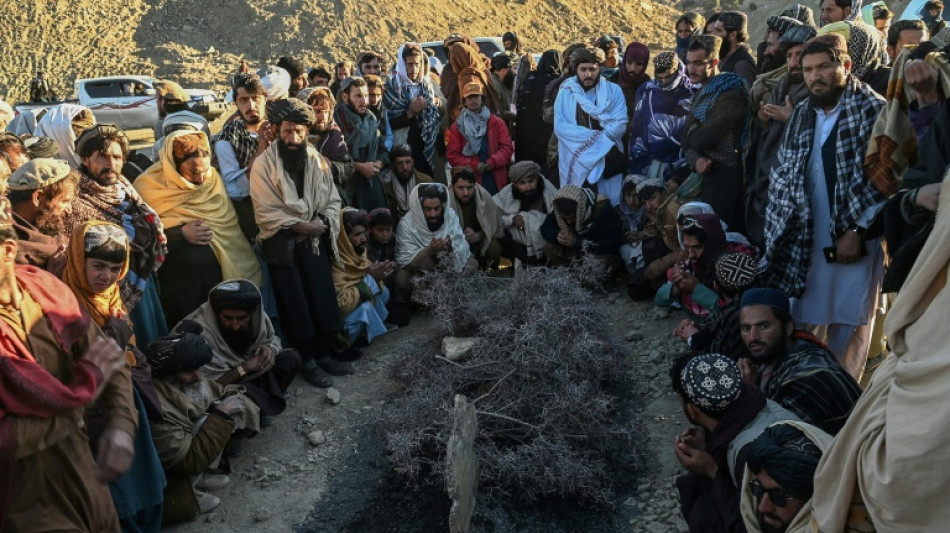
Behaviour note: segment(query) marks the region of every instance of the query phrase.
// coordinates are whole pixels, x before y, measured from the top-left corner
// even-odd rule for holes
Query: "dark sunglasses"
[[[764,496],[768,494],[770,500],[773,505],[783,508],[787,506],[789,500],[801,500],[801,499],[790,495],[779,489],[766,490],[757,480],[752,480],[750,483],[750,488],[753,495],[757,500],[761,501]]]
[[[683,229],[694,228],[698,228],[703,229],[702,225],[693,217],[689,215],[680,215],[677,220],[679,225],[683,226]]]

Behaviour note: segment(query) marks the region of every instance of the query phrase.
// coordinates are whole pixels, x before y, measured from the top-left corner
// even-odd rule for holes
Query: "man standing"
[[[191,99],[179,84],[168,80],[157,80],[153,86],[156,92],[155,100],[158,111],[158,119],[153,128],[154,138],[157,140],[164,136],[162,129],[165,117],[169,114],[188,110],[188,104]]]
[[[834,436],[844,425],[861,391],[858,384],[835,359],[833,354],[811,335],[796,329],[791,317],[787,296],[779,290],[757,288],[746,291],[742,296],[739,312],[739,324],[742,340],[748,349],[749,359],[740,359],[739,364],[746,381],[760,388],[766,396],[796,414],[804,421],[814,425]]]
[[[697,35],[691,40],[685,55],[686,68],[690,82],[698,89],[702,87],[709,80],[719,74],[719,67],[720,61],[719,57],[722,39],[715,35]]]
[[[340,198],[334,185],[329,164],[306,140],[309,128],[315,122],[312,108],[297,99],[274,101],[269,110],[274,129],[265,131],[261,141],[265,148],[251,170],[251,195],[260,232],[258,236],[263,258],[268,264],[283,329],[292,347],[298,351],[304,361],[302,376],[315,386],[326,387],[329,381],[323,370],[336,374],[350,371],[330,358],[348,359],[359,357],[342,335],[342,326],[332,278],[331,262],[337,259],[336,239],[339,229]]]
[[[381,54],[371,51],[367,51],[360,55],[357,62],[357,75],[363,77],[370,75],[377,76],[382,78],[386,73],[385,66],[385,57]]]
[[[293,98],[300,91],[308,87],[309,83],[306,66],[303,62],[296,58],[289,56],[282,56],[275,65],[282,68],[289,73],[291,80],[291,84],[289,89],[288,98]]]
[[[476,172],[477,180],[491,196],[508,184],[507,166],[514,152],[514,148],[507,128],[503,120],[489,111],[485,104],[485,88],[478,83],[474,82],[466,85],[462,92],[464,107],[458,118],[448,131],[447,140],[447,154],[449,163],[454,167],[467,167]]]
[[[12,174],[7,183],[7,196],[12,207],[13,224],[18,242],[17,263],[31,265],[50,272],[58,277],[62,274],[66,261],[64,233],[79,177],[78,172],[70,170],[69,165],[63,161],[54,159],[37,159],[28,162]]]
[[[434,182],[431,177],[415,169],[411,150],[408,145],[402,145],[394,148],[390,154],[391,160],[391,166],[383,173],[382,178],[386,194],[388,207],[397,223],[410,209],[408,197],[417,184]]]
[[[622,91],[618,86],[601,77],[602,52],[595,48],[580,48],[571,54],[571,67],[575,75],[564,81],[557,94],[554,107],[554,129],[558,144],[559,179],[562,185],[593,186],[615,206],[621,202],[622,175],[626,167],[626,159],[623,153],[623,138],[627,128],[627,117],[625,101]]]
[[[450,197],[450,205],[457,215],[467,242],[473,254],[483,268],[496,265],[502,254],[502,247],[498,239],[503,236],[499,211],[490,194],[478,184],[474,173],[467,167],[453,169],[452,183],[452,193]]]
[[[512,60],[507,54],[497,54],[491,58],[491,83],[500,98],[500,105],[502,109],[501,115],[507,123],[514,119],[514,114],[511,110],[511,104],[513,103],[514,91],[515,73],[512,68]],[[464,104],[464,94],[463,96],[463,106]]]
[[[50,84],[46,76],[45,71],[37,71],[36,76],[31,82],[30,89],[30,103],[50,103],[59,100],[53,92]]]
[[[380,174],[388,159],[376,116],[368,109],[368,91],[366,79],[360,78],[348,78],[343,81],[340,92],[342,99],[334,113],[335,121],[341,129],[352,161],[365,164],[358,167],[358,173],[353,175],[346,183],[345,188],[351,204],[359,209],[370,210],[387,206]]]
[[[501,240],[505,256],[513,260],[518,258],[523,262],[534,262],[543,258],[545,241],[540,232],[541,226],[553,208],[553,201],[558,189],[541,174],[541,167],[533,161],[521,161],[512,165],[509,172],[510,184],[492,198],[499,207],[504,236]]]
[[[758,70],[753,56],[746,43],[749,37],[747,28],[748,18],[745,13],[738,11],[723,11],[714,26],[713,34],[718,36],[723,40],[720,52],[720,69],[724,72],[732,72],[741,76],[750,88],[758,74]]]
[[[886,51],[892,63],[897,57],[903,48],[910,46],[913,47],[919,44],[927,38],[927,29],[922,20],[900,20],[889,27],[887,31],[887,42]]]
[[[821,25],[823,26],[837,22],[856,20],[860,15],[860,9],[862,0],[822,0],[820,7],[820,15]]]
[[[362,77],[367,81],[368,108],[376,117],[379,124],[378,128],[383,140],[383,146],[387,152],[393,148],[394,144],[394,136],[389,122],[389,118],[383,103],[383,97],[385,90],[385,82],[383,77],[373,74],[366,74]]]
[[[864,176],[862,165],[874,123],[885,102],[880,96],[850,74],[851,62],[844,39],[829,33],[806,42],[800,57],[810,99],[796,105],[770,178],[769,195],[765,230],[766,246],[760,269],[766,285],[782,290],[793,298],[792,317],[826,343],[852,376],[859,380],[865,366],[872,324],[882,277],[883,257],[879,239],[865,239],[866,232],[883,206],[884,198]]]
[[[15,265],[17,242],[7,200],[0,199],[0,343],[3,347],[0,374],[4,384],[0,391],[0,527],[8,531],[119,531],[119,522],[107,483],[123,475],[131,467],[138,416],[135,406],[129,367],[120,348],[111,339],[105,338],[67,287],[54,276],[31,266]],[[84,423],[83,407],[97,398],[108,424],[95,450],[91,450]]]

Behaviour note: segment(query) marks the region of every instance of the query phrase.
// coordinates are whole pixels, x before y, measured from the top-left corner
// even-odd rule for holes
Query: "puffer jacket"
[[[628,146],[628,173],[641,174],[655,159],[671,165],[681,160],[680,148],[683,129],[690,111],[691,101],[697,90],[681,70],[676,79],[666,88],[662,88],[655,80],[646,83],[637,90],[634,120]]]

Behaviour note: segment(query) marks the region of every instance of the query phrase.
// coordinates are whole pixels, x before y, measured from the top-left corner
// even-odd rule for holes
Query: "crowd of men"
[[[669,373],[691,426],[676,438],[674,452],[687,473],[678,480],[683,515],[693,531],[937,531],[948,517],[926,497],[948,487],[940,468],[927,463],[942,445],[940,377],[940,303],[945,301],[947,217],[941,187],[950,159],[950,35],[936,0],[924,7],[931,19],[894,22],[882,2],[862,21],[860,0],[823,0],[819,14],[799,3],[771,16],[755,50],[743,12],[686,13],[675,22],[676,49],[663,52],[608,36],[534,56],[514,32],[504,34],[505,51],[486,58],[469,36],[453,34],[445,39],[446,65],[412,41],[399,46],[391,66],[385,53],[367,52],[326,70],[287,55],[253,73],[245,60],[229,80],[235,112],[213,136],[206,120],[188,109],[188,95],[174,81],[156,81],[155,147],[132,154],[125,133],[77,104],[58,104],[13,116],[6,105],[0,111],[0,317],[0,527],[6,530],[153,531],[213,509],[243,440],[258,433],[286,408],[285,393],[297,374],[317,388],[353,372],[363,346],[408,322],[418,309],[411,296],[423,273],[442,270],[464,278],[477,272],[564,265],[589,257],[603,265],[606,283],[626,283],[629,296],[686,314],[673,334],[686,344]],[[46,78],[37,78],[34,100],[50,102]]]

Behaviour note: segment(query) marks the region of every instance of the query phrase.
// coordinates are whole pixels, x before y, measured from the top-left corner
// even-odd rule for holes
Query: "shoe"
[[[226,475],[215,475],[204,473],[200,478],[198,482],[193,487],[199,491],[212,491],[221,489],[228,485],[230,481],[230,477]]]
[[[318,366],[312,366],[314,367],[302,369],[301,374],[306,381],[317,388],[327,388],[333,386],[333,379]]]
[[[317,360],[316,365],[329,374],[335,376],[343,376],[355,373],[355,368],[352,363],[339,361],[329,358]]]
[[[195,496],[197,500],[200,514],[205,514],[213,510],[220,505],[221,501],[217,496],[196,490],[195,491]]]

